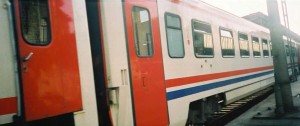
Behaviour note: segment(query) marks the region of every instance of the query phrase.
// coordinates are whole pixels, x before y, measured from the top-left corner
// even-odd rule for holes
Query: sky
[[[261,12],[267,15],[267,7],[266,0],[201,0],[204,1],[204,2],[214,6],[231,13],[241,17],[249,14],[257,12]],[[296,33],[300,35],[300,0],[286,0],[287,9],[288,13],[290,29]],[[281,16],[281,23],[284,25],[282,9],[281,2],[281,0],[277,0],[279,5],[279,12]]]

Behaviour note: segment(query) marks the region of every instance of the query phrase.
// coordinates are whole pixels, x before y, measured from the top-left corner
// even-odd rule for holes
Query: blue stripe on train
[[[251,75],[241,77],[227,80],[223,81],[215,82],[209,84],[197,86],[196,87],[192,87],[179,90],[168,92],[167,93],[167,101],[179,98],[190,95],[205,91],[220,87],[225,86],[236,83],[248,80],[262,76],[270,74],[273,74],[273,69],[272,71],[268,71]]]

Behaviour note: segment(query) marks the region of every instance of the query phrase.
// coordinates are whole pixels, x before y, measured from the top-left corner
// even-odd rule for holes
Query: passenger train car
[[[300,47],[299,43],[292,39],[291,40],[287,40],[289,39],[285,36],[283,36],[284,43],[286,55],[288,68],[288,72],[290,77],[292,81],[296,81],[297,80],[297,76],[299,73],[299,69],[298,66],[299,60],[298,56],[299,52],[299,45]],[[292,75],[296,75],[296,76],[294,76]]]
[[[213,112],[217,111],[223,106],[272,85],[274,81],[272,57],[270,53],[270,34],[269,30],[246,20],[197,0],[56,0],[0,0],[0,7],[0,60],[0,125],[10,125],[43,126],[50,125],[57,126],[62,125],[91,126],[104,125],[137,126],[150,125],[161,126],[165,125],[180,126],[188,124],[200,124],[205,122]]]

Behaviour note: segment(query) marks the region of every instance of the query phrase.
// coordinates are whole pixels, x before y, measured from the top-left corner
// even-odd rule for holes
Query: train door
[[[130,69],[132,86],[135,122],[136,125],[168,125],[168,116],[167,109],[166,92],[164,80],[164,76],[161,47],[157,6],[156,0],[147,0],[143,1],[137,0],[125,0],[125,11],[127,35],[127,42],[129,54]]]
[[[17,35],[19,59],[21,79],[21,86],[23,98],[23,106],[25,114],[25,120],[30,121],[55,116],[80,110],[83,109],[82,108],[79,73],[76,44],[72,10],[72,4],[70,0],[14,0]]]

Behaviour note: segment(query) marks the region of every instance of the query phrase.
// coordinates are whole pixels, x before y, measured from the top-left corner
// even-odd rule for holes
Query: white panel
[[[177,100],[168,101],[168,107],[170,126],[183,126],[187,123],[186,122],[188,116],[189,104],[190,102],[185,99],[175,99]],[[180,108],[180,109],[178,108],[179,106]]]
[[[274,83],[274,80],[273,82],[271,81],[275,79],[273,77],[259,82],[257,82],[253,84],[248,85],[234,90],[226,92],[225,94],[226,98],[226,104],[229,104],[235,101],[241,99],[239,98],[243,98],[256,92],[264,89]]]
[[[14,114],[10,114],[2,115],[0,117],[0,126],[1,124],[12,123],[13,121],[13,117],[12,119],[13,115],[16,115],[16,113],[12,113]]]
[[[103,32],[105,47],[106,61],[109,87],[117,87],[123,84],[122,80],[121,71],[122,69],[126,69],[128,72],[128,63],[126,47],[126,41],[123,15],[122,4],[121,0],[102,0],[100,6],[101,4],[101,12],[103,28]]]
[[[16,76],[14,67],[15,63],[14,60],[13,43],[11,40],[10,35],[13,34],[11,30],[10,32],[9,26],[9,22],[7,8],[4,4],[6,3],[6,0],[1,0],[0,3],[0,16],[1,14],[0,23],[0,39],[1,37],[0,44],[0,84],[1,82],[0,89],[0,98],[12,97],[16,97]]]
[[[114,125],[119,126],[134,125],[133,122],[132,104],[130,86],[128,64],[127,54],[128,55],[126,48],[126,41],[124,25],[123,4],[121,0],[101,0],[100,7],[101,5],[102,27],[105,50],[106,70],[108,77],[108,84],[109,90],[116,90],[117,104],[111,104],[110,106],[113,123]]]
[[[94,126],[98,125],[98,119],[96,103],[95,90],[93,72],[92,66],[91,51],[89,41],[89,33],[88,28],[86,11],[85,0],[73,0],[73,11],[75,23],[76,42],[77,46],[79,65],[80,77],[81,85],[81,89],[83,105],[83,111],[74,113],[76,126]]]

